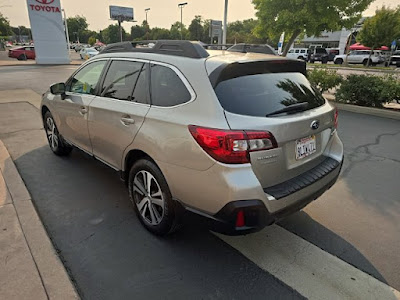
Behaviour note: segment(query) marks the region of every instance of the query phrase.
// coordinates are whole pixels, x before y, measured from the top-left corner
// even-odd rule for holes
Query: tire
[[[315,60],[310,60],[310,63],[315,63]]]
[[[28,59],[27,58],[25,54],[21,54],[17,59],[20,61],[24,61]]]
[[[163,236],[174,232],[180,228],[180,214],[178,204],[173,200],[167,183],[160,169],[153,162],[148,159],[139,159],[132,167],[129,173],[128,186],[130,199],[134,207],[136,213],[141,223],[147,230],[156,235]],[[150,187],[147,185],[150,180]]]
[[[302,56],[300,56],[296,59],[303,60],[304,60],[306,59]]]
[[[323,64],[327,64],[328,62],[328,58],[322,58],[321,63]]]
[[[343,63],[343,59],[339,58],[335,60],[334,63],[337,64],[342,65]]]
[[[368,59],[366,59],[363,61],[363,65],[366,66],[368,65]],[[370,59],[369,61],[369,65],[372,65],[372,61]]]
[[[44,116],[44,125],[48,142],[51,150],[55,154],[59,156],[65,156],[69,155],[73,148],[67,144],[63,138],[59,133],[51,113],[47,111]]]

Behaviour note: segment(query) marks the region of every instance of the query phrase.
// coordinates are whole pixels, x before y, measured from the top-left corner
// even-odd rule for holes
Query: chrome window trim
[[[179,69],[173,65],[162,62],[154,61],[150,61],[150,64],[160,65],[169,68],[175,72],[181,80],[187,89],[191,96],[190,100],[187,101],[183,103],[172,106],[160,106],[151,104],[152,107],[164,109],[169,109],[176,108],[181,106],[186,105],[192,102],[196,99],[197,96],[194,90],[187,79]],[[151,76],[150,78],[150,95],[151,93]],[[151,66],[150,68],[150,73],[151,71]]]

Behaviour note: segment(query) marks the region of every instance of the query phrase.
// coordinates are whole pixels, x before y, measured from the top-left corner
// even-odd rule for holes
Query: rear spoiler
[[[273,60],[258,61],[242,62],[236,62],[228,64],[224,64],[220,66],[212,72],[209,76],[210,81],[214,89],[220,82],[239,77],[252,75],[272,73],[301,73],[307,76],[306,67],[306,62],[298,60],[278,59]]]

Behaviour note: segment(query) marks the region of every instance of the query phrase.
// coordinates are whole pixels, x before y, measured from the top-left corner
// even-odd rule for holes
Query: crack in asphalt
[[[385,160],[389,160],[400,164],[400,160],[384,157],[376,155],[370,152],[369,147],[380,145],[382,137],[387,136],[395,136],[400,133],[400,131],[398,131],[394,133],[384,133],[380,134],[375,138],[375,142],[371,143],[364,144],[357,147],[347,155],[347,158],[350,162],[346,169],[342,171],[341,177],[347,177],[350,172],[357,164],[362,163],[368,161],[373,161],[373,158],[381,158],[381,161]],[[360,154],[366,154],[365,158],[360,158]]]

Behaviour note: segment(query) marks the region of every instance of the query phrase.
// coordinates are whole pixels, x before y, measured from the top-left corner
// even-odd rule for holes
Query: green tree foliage
[[[357,40],[361,42],[364,45],[371,48],[372,50],[375,48],[379,48],[384,45],[386,46],[390,46],[391,42],[400,38],[400,6],[396,9],[387,8],[384,6],[380,9],[376,10],[376,14],[372,17],[366,20],[361,30],[357,36]]]
[[[192,21],[188,28],[189,34],[189,38],[190,40],[201,41],[204,39],[203,34],[204,36],[203,21],[200,15],[196,15],[194,19]]]
[[[290,37],[288,43],[286,43],[283,54],[286,55],[294,41],[302,32],[310,36],[314,35],[318,36],[323,30],[338,30],[343,27],[350,28],[358,21],[362,13],[369,5],[374,0],[323,0],[319,1],[311,0],[252,0],[256,10],[256,15],[260,21],[255,29],[256,36],[272,39],[276,39],[283,32]]]
[[[120,37],[119,26],[117,25],[109,25],[106,29],[102,30],[102,34],[103,42],[107,44],[112,43],[120,42]],[[123,40],[127,39],[126,38],[126,33],[124,29],[125,28],[122,28],[122,32]]]
[[[329,90],[338,86],[342,83],[343,79],[341,75],[337,74],[336,70],[331,70],[324,68],[316,68],[308,71],[308,78],[312,85],[316,88],[322,93],[323,93]]]
[[[81,37],[83,34],[85,39],[87,37],[86,41],[87,43],[87,39],[91,36],[91,34],[87,35],[87,34],[83,32],[88,31],[88,24],[85,17],[81,16],[77,16],[73,17],[67,18],[67,22],[69,34],[69,38],[71,42],[79,40],[81,43]]]
[[[88,40],[88,45],[89,43],[92,47],[96,42],[96,37],[95,36],[91,36]]]
[[[227,43],[248,43],[252,44],[259,43],[266,43],[268,40],[265,38],[259,38],[253,33],[257,25],[258,25],[258,21],[253,19],[250,19],[242,21],[236,21],[228,24]]]
[[[12,35],[13,33],[11,27],[7,18],[5,17],[0,13],[0,36],[5,36]]]
[[[181,37],[181,23],[177,21],[171,25],[170,32],[170,38],[174,40],[179,40]],[[183,23],[182,32],[183,39],[188,39],[189,37],[189,32],[185,25]]]

